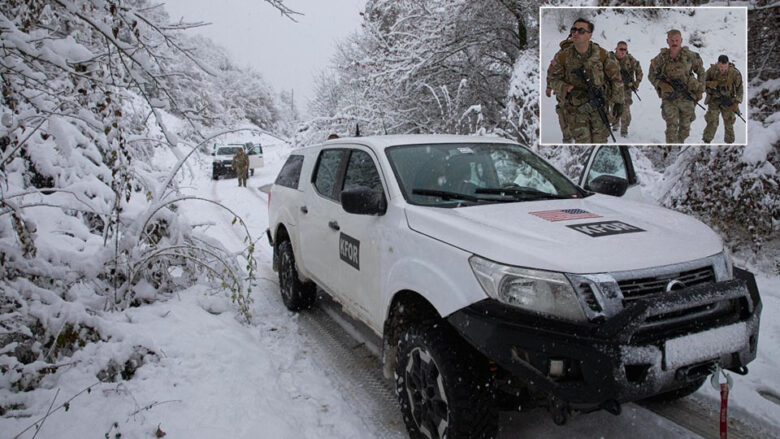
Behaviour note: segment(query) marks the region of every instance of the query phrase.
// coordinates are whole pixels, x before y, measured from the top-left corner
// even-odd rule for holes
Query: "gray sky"
[[[241,65],[250,65],[260,72],[276,92],[293,89],[299,109],[304,113],[307,100],[313,96],[313,75],[328,66],[330,58],[333,54],[335,43],[360,28],[361,18],[359,14],[364,8],[365,0],[284,0],[287,6],[306,15],[296,16],[297,24],[284,17],[264,0],[164,0],[172,21],[178,21],[181,17],[186,22],[205,21],[211,25],[190,30],[189,33],[198,33],[210,38],[220,45],[227,48],[235,62]]]

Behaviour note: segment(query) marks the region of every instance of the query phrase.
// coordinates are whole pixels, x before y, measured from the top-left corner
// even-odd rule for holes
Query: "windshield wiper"
[[[475,202],[481,201],[478,197],[467,194],[445,191],[438,190],[418,189],[413,189],[411,194],[415,195],[432,196],[439,197],[446,201],[451,200],[463,200]]]
[[[454,200],[463,200],[477,203],[484,202],[501,202],[514,201],[513,198],[482,197],[474,195],[440,190],[418,189],[412,189],[412,195],[418,195],[440,197],[443,201]]]
[[[529,199],[568,199],[572,197],[548,193],[532,188],[521,188],[511,187],[509,188],[478,188],[474,191],[478,194],[489,194],[508,195],[516,198]]]

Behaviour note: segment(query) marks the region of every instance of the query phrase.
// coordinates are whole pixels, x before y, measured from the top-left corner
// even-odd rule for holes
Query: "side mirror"
[[[375,191],[365,186],[359,186],[341,191],[341,203],[343,208],[347,213],[363,215],[382,215],[386,212],[387,204],[383,193]]]
[[[585,188],[598,193],[619,197],[624,195],[628,187],[628,180],[618,177],[610,175],[602,175],[595,178],[587,184]]]

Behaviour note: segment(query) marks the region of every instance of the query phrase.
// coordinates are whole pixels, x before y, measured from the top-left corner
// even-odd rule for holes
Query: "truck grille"
[[[619,287],[623,295],[625,302],[659,294],[664,293],[669,282],[673,280],[676,280],[682,283],[684,287],[689,287],[701,284],[715,282],[715,276],[711,265],[677,273],[667,273],[661,276],[622,280],[618,282]]]

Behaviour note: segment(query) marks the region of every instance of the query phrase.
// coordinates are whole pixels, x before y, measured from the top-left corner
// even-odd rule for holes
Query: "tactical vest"
[[[616,58],[619,64],[621,69],[629,72],[633,78],[635,70],[635,60],[632,55],[626,54],[622,60]]]
[[[569,93],[571,103],[576,106],[584,104],[587,100],[587,85],[572,72],[583,65],[590,81],[593,86],[604,91],[607,91],[606,83],[608,82],[604,72],[604,65],[608,56],[608,52],[595,43],[591,42],[590,56],[583,61],[581,61],[577,54],[573,44],[567,46],[560,53],[559,61],[564,71],[564,80],[568,83],[574,85],[574,89]]]
[[[712,64],[706,74],[706,81],[717,81],[717,89],[722,91],[723,89],[727,90],[723,94],[732,100],[736,99],[738,86],[741,79],[738,71],[733,63],[729,62],[729,66],[725,74],[720,74],[717,64]],[[708,92],[704,103],[707,104],[714,100],[719,100]]]
[[[659,56],[661,64],[660,72],[673,80],[678,79],[686,83],[692,74],[694,64],[700,59],[699,55],[691,51],[686,46],[681,49],[680,55],[675,59],[670,56],[668,48],[662,48]],[[652,66],[657,72],[658,66]]]

